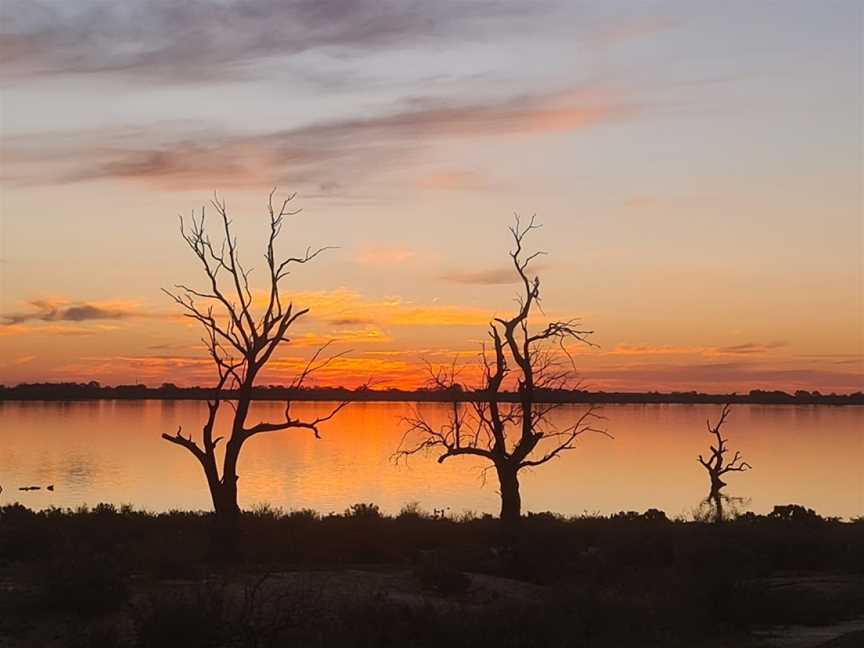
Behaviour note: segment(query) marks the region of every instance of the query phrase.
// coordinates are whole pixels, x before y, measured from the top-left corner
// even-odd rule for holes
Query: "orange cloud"
[[[699,390],[712,392],[745,391],[752,389],[818,389],[824,391],[855,391],[864,388],[860,365],[823,367],[821,361],[791,358],[781,359],[739,354],[721,361],[706,355],[696,355],[688,359],[651,361],[639,360],[639,353],[629,353],[638,360],[632,362],[614,362],[614,358],[629,355],[597,352],[580,356],[577,363],[578,377],[582,379],[581,388],[595,390]],[[210,385],[214,378],[212,362],[202,355],[156,355],[86,356],[64,363],[42,366],[39,359],[26,356],[7,362],[4,368],[7,380],[70,380],[95,379],[107,384],[138,382],[154,385],[167,381],[188,385]],[[455,358],[461,368],[460,379],[466,385],[476,384],[478,376],[478,348],[432,348],[370,349],[361,347],[349,356],[338,358],[314,375],[310,384],[355,387],[372,380],[376,387],[412,389],[424,385],[427,379],[427,363],[449,366]],[[261,376],[258,384],[286,384],[291,382],[306,364],[312,345],[302,344],[285,346],[280,352],[288,354],[274,357]],[[37,370],[39,377],[28,378]]]
[[[755,355],[764,354],[788,346],[788,343],[784,341],[774,341],[767,343],[755,343],[751,342],[721,347],[717,347],[710,350],[707,355]]]
[[[105,332],[117,330],[122,327],[118,325],[102,324],[73,325],[71,324],[40,324],[14,324],[0,325],[0,337],[18,335],[44,335],[79,336],[93,335],[101,332]]]
[[[357,257],[358,262],[369,265],[384,266],[399,265],[407,261],[416,257],[416,252],[410,249],[400,248],[374,247],[376,248],[369,248],[361,252]]]
[[[290,337],[290,346],[303,348],[310,347],[320,347],[330,342],[345,343],[354,345],[377,344],[391,342],[392,338],[380,331],[374,328],[357,330],[340,330],[332,335],[328,335],[313,333],[308,333],[292,337]]]
[[[296,305],[310,308],[310,316],[317,320],[330,321],[349,320],[353,319],[374,322],[382,326],[463,326],[486,325],[490,319],[490,313],[483,309],[451,305],[427,304],[404,301],[399,297],[380,299],[370,299],[350,289],[342,288],[331,291],[297,292],[292,297]]]
[[[750,342],[727,346],[684,346],[664,345],[660,346],[620,344],[610,351],[606,352],[606,355],[641,356],[695,355],[711,356],[762,355],[789,345],[784,341],[776,341],[767,343],[758,343]]]
[[[215,374],[211,360],[203,356],[183,356],[156,355],[148,356],[86,357],[60,366],[51,371],[51,378],[57,380],[80,380],[85,376],[107,383],[127,383],[131,382],[155,385],[168,381],[183,385],[207,385],[213,382]],[[417,360],[354,356],[345,356],[336,359],[313,374],[308,382],[312,385],[344,386],[351,388],[368,383],[372,378],[377,386],[412,388],[423,383],[423,367]],[[258,379],[258,385],[291,383],[306,366],[309,358],[299,355],[272,358]]]
[[[705,351],[706,347],[690,347],[666,345],[659,346],[621,344],[606,353],[608,355],[639,356],[644,356],[661,355],[700,354]]]

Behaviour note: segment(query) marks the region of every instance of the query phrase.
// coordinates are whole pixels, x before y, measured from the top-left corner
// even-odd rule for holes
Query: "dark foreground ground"
[[[183,512],[155,515],[102,505],[92,510],[34,512],[19,506],[0,507],[0,646],[162,647],[379,646],[617,647],[640,646],[832,646],[836,648],[864,645],[864,521],[845,523],[823,519],[799,507],[784,508],[769,516],[748,515],[724,524],[668,521],[661,512],[567,519],[547,514],[527,516],[517,546],[501,549],[496,519],[433,519],[409,508],[396,517],[382,517],[373,505],[357,505],[343,515],[320,517],[308,511],[283,514],[265,509],[242,516],[239,555],[226,562],[209,516]]]

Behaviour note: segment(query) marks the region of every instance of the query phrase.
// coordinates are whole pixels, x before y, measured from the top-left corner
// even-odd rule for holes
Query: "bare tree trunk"
[[[240,528],[239,521],[240,511],[237,500],[237,487],[236,479],[228,483],[218,482],[215,489],[211,488],[214,510],[214,527],[215,531],[212,537],[211,549],[220,560],[235,560],[240,552]]]
[[[727,485],[717,474],[712,473],[710,474],[711,488],[711,496],[714,496],[715,494],[719,494],[721,489]]]
[[[238,501],[238,485],[237,464],[243,440],[235,434],[227,443],[222,475],[218,490],[218,497],[214,499],[214,505],[217,517],[221,518],[223,522],[228,524],[236,522],[240,512]]]
[[[237,491],[236,480],[233,484],[219,483],[215,491],[211,492],[215,512],[217,517],[227,522],[236,519],[239,514],[239,506],[237,500]]]
[[[505,536],[509,539],[513,539],[518,529],[521,517],[521,499],[517,471],[509,466],[496,466],[499,482],[501,498],[501,508],[500,517]]]
[[[244,430],[251,402],[251,382],[241,386],[238,396],[231,434],[226,445],[221,482],[218,489],[218,497],[214,499],[214,509],[222,525],[227,528],[236,527],[240,511],[238,501],[238,490],[237,485],[238,479],[237,468],[240,452],[245,439]],[[254,380],[254,370],[247,374],[247,380]]]
[[[714,506],[714,522],[718,524],[724,522],[725,517],[723,505],[723,497],[718,488],[717,492],[713,490],[710,496]]]

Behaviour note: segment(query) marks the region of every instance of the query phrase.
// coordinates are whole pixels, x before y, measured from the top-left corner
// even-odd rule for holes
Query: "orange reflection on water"
[[[197,434],[206,411],[203,401],[99,401],[72,403],[1,403],[0,485],[5,487],[0,502],[18,500],[32,507],[92,505],[103,500],[153,510],[209,508],[209,497],[197,462],[187,452],[158,438],[182,425],[185,433]],[[479,459],[455,458],[438,465],[434,455],[412,457],[407,465],[395,466],[391,460],[403,433],[402,418],[412,412],[413,404],[354,403],[323,427],[320,441],[303,429],[253,437],[244,449],[239,468],[241,501],[244,508],[266,502],[278,507],[339,511],[358,501],[372,501],[391,513],[410,501],[419,501],[425,509],[449,507],[450,511],[497,512],[495,477],[481,487]],[[709,445],[704,418],[716,416],[716,407],[688,405],[606,406],[604,412],[613,440],[600,435],[585,435],[573,451],[543,467],[522,474],[523,501],[527,510],[552,510],[567,514],[662,508],[670,515],[689,514],[707,493],[708,481],[695,456]],[[755,469],[730,476],[728,494],[750,499],[750,509],[763,512],[780,503],[801,503],[825,515],[856,516],[864,514],[864,480],[860,463],[864,450],[864,407],[736,406],[724,430],[733,449],[740,449]],[[253,406],[252,418],[280,420],[283,404],[261,401]],[[295,414],[310,417],[328,410],[329,404],[297,403]],[[443,405],[422,404],[423,413],[432,419],[447,416]],[[55,491],[18,492],[18,486],[55,484]],[[562,422],[582,409],[560,409]],[[230,407],[218,423],[224,429]]]

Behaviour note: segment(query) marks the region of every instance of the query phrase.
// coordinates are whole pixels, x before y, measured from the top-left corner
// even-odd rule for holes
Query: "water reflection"
[[[203,401],[97,401],[85,403],[3,403],[0,409],[0,483],[4,488],[0,503],[19,500],[31,507],[92,505],[104,501],[154,510],[209,508],[209,498],[198,464],[159,437],[162,432],[174,432],[182,423],[184,431],[198,433],[206,412]],[[256,437],[245,447],[240,467],[242,506],[266,502],[285,508],[312,508],[322,511],[341,511],[356,501],[376,502],[387,512],[397,512],[408,501],[418,501],[427,510],[448,508],[453,515],[466,511],[496,513],[498,505],[494,484],[480,485],[481,464],[469,459],[438,464],[433,457],[415,456],[407,466],[394,467],[389,458],[400,442],[400,419],[411,411],[412,404],[356,403],[322,429],[322,440],[298,430]],[[693,405],[608,405],[603,411],[615,440],[587,435],[569,455],[524,475],[522,492],[526,510],[574,514],[658,508],[672,516],[693,514],[693,496],[706,488],[705,470],[694,458],[706,448],[705,419],[717,417],[718,408]],[[755,470],[735,474],[734,491],[747,494],[754,512],[770,512],[775,504],[797,502],[824,515],[848,517],[864,515],[864,480],[860,461],[864,453],[864,407],[735,406],[729,430],[736,448],[741,447]],[[276,419],[284,406],[275,403],[255,403],[252,416]],[[55,492],[18,493],[17,486],[55,483]],[[329,408],[329,404],[298,403],[299,414],[312,416]],[[444,420],[446,408],[423,403],[424,414]],[[720,501],[725,516],[731,503]]]

